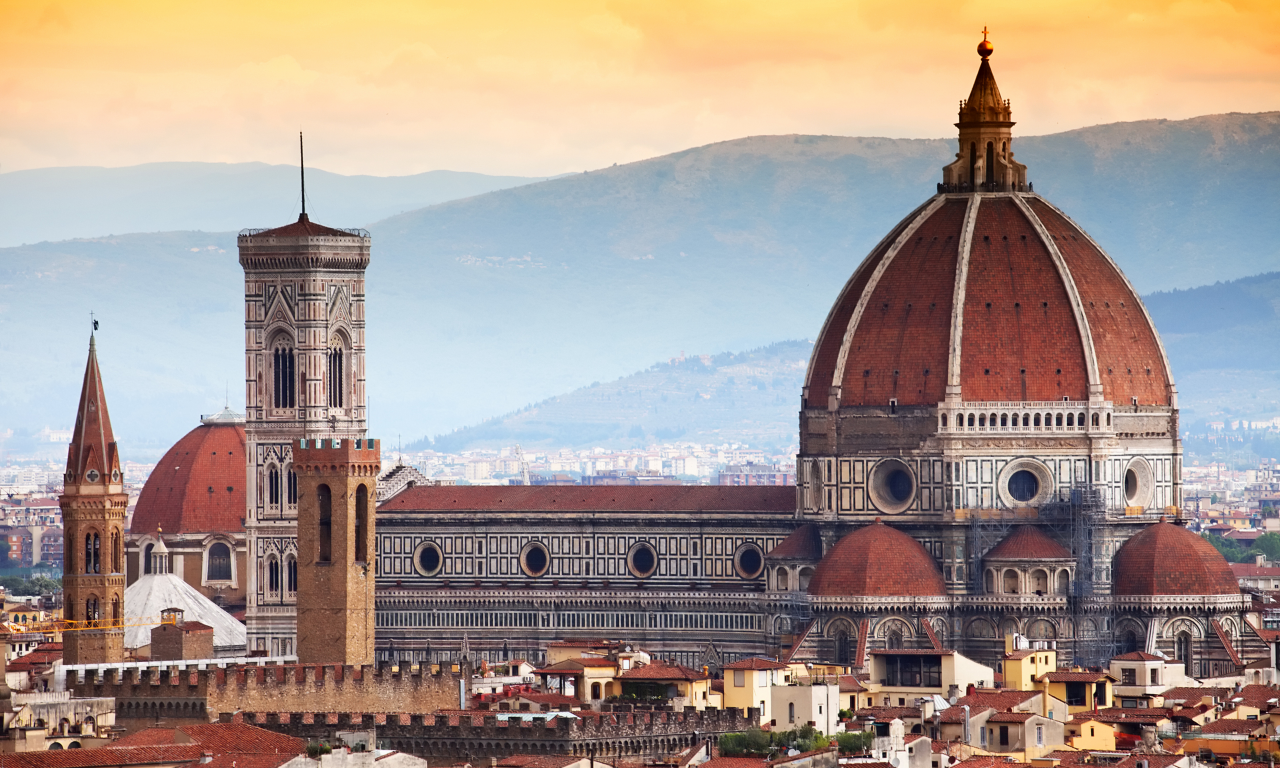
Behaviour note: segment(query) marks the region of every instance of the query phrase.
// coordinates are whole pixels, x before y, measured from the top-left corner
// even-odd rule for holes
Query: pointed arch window
[[[287,503],[292,506],[297,504],[298,496],[298,483],[296,473],[290,468],[287,472],[287,484],[286,495]]]
[[[85,539],[85,573],[90,574],[96,574],[101,573],[101,542],[99,534],[95,532],[86,534]]]
[[[291,347],[282,344],[276,348],[273,354],[273,362],[274,404],[275,408],[296,408],[296,383],[295,352]]]
[[[111,546],[112,568],[112,573],[123,573],[123,557],[121,537],[119,531],[113,531],[111,535]]]
[[[281,585],[280,561],[273,555],[269,558],[267,567],[268,573],[268,592],[274,595],[279,593]]]
[[[268,468],[267,475],[267,484],[268,488],[267,499],[269,505],[276,506],[280,505],[280,474],[279,469],[273,465]]]
[[[297,561],[295,556],[289,555],[286,559],[286,590],[289,595],[293,595],[297,593],[298,577]]]
[[[341,408],[345,406],[344,389],[344,352],[342,347],[334,347],[329,350],[327,370],[328,378],[328,406],[336,408]]]

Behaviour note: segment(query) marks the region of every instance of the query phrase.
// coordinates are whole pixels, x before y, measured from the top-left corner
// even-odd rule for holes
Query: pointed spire
[[[984,39],[978,46],[977,50],[981,58],[981,63],[968,99],[961,106],[959,118],[961,124],[985,122],[1007,122],[1011,120],[1011,109],[1009,103],[1002,98],[988,59],[993,52],[994,48],[987,38],[988,32],[984,26]]]
[[[299,136],[300,170],[301,192],[301,212],[299,220],[301,222],[309,221],[306,211],[305,176],[305,160],[303,142],[303,135],[300,130]]]
[[[76,420],[68,455],[66,482],[72,484],[119,482],[119,462],[96,354],[96,340],[91,332],[88,358]]]

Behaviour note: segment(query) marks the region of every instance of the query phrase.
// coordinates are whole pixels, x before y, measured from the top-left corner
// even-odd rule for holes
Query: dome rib
[[[1047,219],[1063,234],[1063,255],[1066,260],[1079,263],[1083,269],[1098,261],[1106,267],[1101,270],[1093,269],[1084,284],[1081,299],[1081,310],[1095,319],[1091,327],[1098,335],[1091,336],[1098,350],[1098,374],[1104,396],[1116,404],[1127,404],[1135,394],[1140,403],[1176,407],[1176,387],[1167,353],[1144,302],[1127,277],[1105,250],[1081,227],[1066,214],[1043,198],[1036,196],[1028,204],[1038,211],[1040,221]],[[1102,374],[1104,368],[1133,370],[1133,357],[1139,357],[1139,376],[1145,377],[1144,367],[1160,368],[1163,380],[1153,380],[1147,386],[1135,385],[1134,380],[1117,379],[1115,373]],[[1133,308],[1140,310],[1141,323],[1134,323],[1131,318],[1123,327],[1116,321],[1115,312]],[[1118,300],[1122,307],[1107,307],[1108,299]],[[1085,242],[1079,244],[1077,236]]]
[[[954,393],[958,396],[961,391],[961,380],[962,374],[961,361],[964,321],[964,305],[967,289],[969,260],[973,233],[976,226],[978,210],[982,199],[980,195],[971,195],[961,233],[953,298],[953,315],[948,347],[948,394]]]
[[[1027,219],[1036,230],[1059,271],[1071,305],[1084,349],[1089,395],[1096,393],[1101,394],[1101,379],[1099,373],[1098,361],[1092,333],[1079,291],[1070,268],[1046,226],[1022,197],[1016,194],[1012,198]]]
[[[948,199],[944,196],[938,195],[933,198],[921,213],[915,216],[907,227],[902,230],[870,276],[852,312],[843,336],[832,378],[832,390],[838,395],[837,402],[829,404],[837,407],[845,398],[844,388],[845,368],[851,346],[861,324],[863,315],[882,278],[910,238],[924,223],[930,221],[939,210],[943,208]],[[885,397],[882,404],[886,405],[889,398]],[[891,384],[891,391],[896,388],[896,384]]]
[[[877,519],[875,523],[862,527],[843,537],[822,559],[809,582],[808,594],[821,597],[882,597],[905,596],[930,597],[946,595],[946,585],[936,562],[918,541],[907,534],[884,524]]]

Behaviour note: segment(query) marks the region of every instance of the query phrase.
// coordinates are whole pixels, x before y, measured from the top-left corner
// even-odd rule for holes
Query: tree
[[[1266,555],[1269,560],[1280,560],[1280,534],[1274,533],[1266,533],[1257,538],[1252,545],[1252,549],[1256,550]]]
[[[1242,562],[1250,558],[1248,551],[1242,548],[1234,541],[1212,534],[1206,533],[1201,536],[1218,550],[1222,554],[1224,558],[1230,562]]]
[[[837,739],[840,754],[850,754],[861,753],[870,748],[874,738],[873,731],[848,731],[838,734]]]

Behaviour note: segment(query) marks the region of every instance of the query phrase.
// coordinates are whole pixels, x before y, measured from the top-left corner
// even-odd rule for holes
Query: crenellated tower
[[[366,432],[364,273],[370,259],[370,237],[366,231],[329,228],[311,222],[304,209],[297,222],[270,230],[243,230],[238,237],[239,259],[245,275],[245,300],[247,507],[245,520],[249,566],[246,618],[249,650],[285,656],[296,652],[296,611],[299,582],[297,536],[299,481],[293,466],[293,447],[301,440],[360,440]]]
[[[121,464],[110,421],[96,354],[96,342],[91,334],[88,359],[64,480],[64,491],[59,500],[64,524],[65,546],[63,582],[66,620],[86,623],[84,629],[64,633],[65,664],[116,663],[123,661],[123,597],[125,586],[123,551],[128,496],[124,491]]]
[[[298,633],[297,654],[301,663],[362,665],[374,663],[375,528],[376,483],[380,468],[379,440],[303,440],[294,445],[294,468],[299,479],[298,536],[299,588],[297,598]]]

